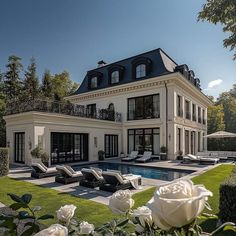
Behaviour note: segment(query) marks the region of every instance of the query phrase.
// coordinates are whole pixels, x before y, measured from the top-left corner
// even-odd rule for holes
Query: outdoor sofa
[[[137,162],[146,162],[152,160],[152,152],[148,151],[145,151],[143,154],[143,156],[135,160]]]
[[[132,161],[136,159],[137,159],[138,155],[138,151],[132,151],[129,155],[121,159],[123,161]]]
[[[87,169],[88,168],[83,168],[81,171],[83,176],[82,180],[80,182],[80,186],[88,187],[91,188],[95,188],[100,186],[104,181],[104,179],[102,175],[102,172],[96,168],[97,169],[93,168]]]
[[[183,159],[182,163],[186,163],[186,164],[190,163],[205,164],[215,164],[219,162],[219,158],[205,157],[196,156],[192,154],[188,154],[184,156]]]
[[[59,183],[66,184],[68,184],[80,181],[81,180],[83,176],[81,172],[82,171],[75,171],[72,167],[65,165],[61,166],[56,166],[56,170],[57,170],[59,174],[55,177],[55,181]]]
[[[32,168],[31,175],[32,178],[41,178],[54,176],[58,174],[58,173],[55,167],[51,168],[46,167],[43,163],[32,163],[31,168]]]

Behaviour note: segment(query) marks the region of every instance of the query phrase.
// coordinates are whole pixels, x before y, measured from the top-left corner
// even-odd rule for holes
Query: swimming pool
[[[194,172],[195,171],[185,170],[180,170],[154,167],[140,166],[130,164],[114,163],[102,162],[97,163],[86,164],[74,166],[72,167],[77,170],[81,170],[83,168],[97,167],[103,170],[112,169],[121,171],[122,174],[127,174],[131,173],[133,174],[140,175],[145,178],[158,179],[167,181],[171,181],[179,178]]]

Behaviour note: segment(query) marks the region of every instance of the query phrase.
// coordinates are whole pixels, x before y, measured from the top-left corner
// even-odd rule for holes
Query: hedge
[[[236,223],[236,166],[235,166],[231,174],[220,186],[220,193],[219,212],[219,219],[220,217],[222,223],[227,222],[232,222]]]
[[[0,148],[0,177],[2,176],[6,176],[8,174],[9,170],[9,152],[7,148]]]

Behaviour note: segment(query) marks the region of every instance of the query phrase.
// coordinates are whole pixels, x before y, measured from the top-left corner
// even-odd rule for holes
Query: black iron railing
[[[121,113],[115,112],[108,109],[98,109],[94,110],[91,114],[91,110],[86,109],[86,107],[81,105],[78,105],[67,102],[48,101],[42,100],[30,100],[28,101],[21,102],[17,101],[12,101],[7,103],[6,110],[6,115],[9,115],[22,113],[31,111],[35,111],[51,113],[55,113],[68,115],[80,117],[111,121],[120,122],[122,121],[122,117]]]
[[[155,112],[150,110],[147,110],[145,111],[141,113],[140,113],[137,111],[129,111],[127,114],[127,120],[136,120],[147,119],[151,119],[160,118],[160,114],[159,112]]]

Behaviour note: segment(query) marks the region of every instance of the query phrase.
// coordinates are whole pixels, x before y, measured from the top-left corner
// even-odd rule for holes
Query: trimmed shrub
[[[231,175],[220,185],[220,193],[219,212],[219,218],[221,219],[222,223],[227,222],[232,222],[236,223],[236,167],[234,167],[234,168]]]
[[[2,176],[6,176],[8,174],[9,170],[9,153],[8,148],[0,148],[0,177]]]

